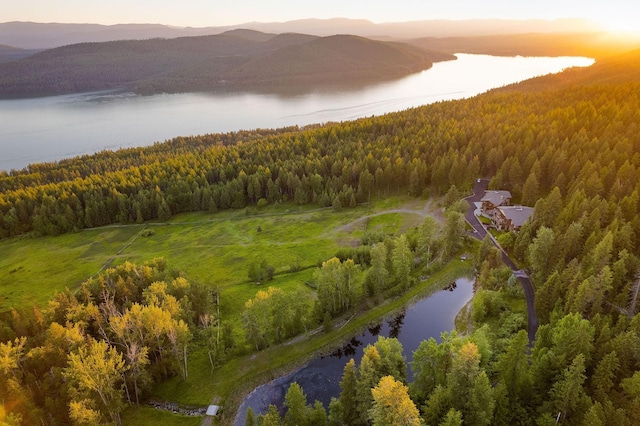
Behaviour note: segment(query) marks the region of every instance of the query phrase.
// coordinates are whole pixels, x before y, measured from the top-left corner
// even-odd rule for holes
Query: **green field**
[[[293,264],[303,268],[314,266],[332,256],[340,246],[354,245],[362,234],[366,220],[357,220],[370,214],[393,209],[408,203],[410,199],[394,198],[371,208],[361,206],[336,212],[331,209],[306,209],[290,205],[269,206],[263,210],[246,210],[226,211],[214,214],[194,213],[176,215],[165,224],[155,224],[106,227],[53,237],[17,238],[0,241],[0,313],[14,307],[18,309],[38,305],[42,306],[58,291],[77,288],[83,281],[97,273],[108,261],[115,265],[127,261],[139,263],[158,257],[164,257],[170,267],[185,272],[189,279],[224,288],[225,298],[223,308],[230,312],[237,311],[257,290],[255,284],[248,281],[247,271],[250,265],[263,259],[276,268],[277,278],[274,285],[294,286],[311,278],[308,269],[291,275],[287,273]],[[421,215],[389,213],[371,218],[369,222],[378,229],[391,233],[398,232],[421,222]],[[145,225],[154,234],[147,237],[138,235]]]
[[[56,290],[62,290],[66,287],[75,288],[82,282],[93,275],[133,237],[140,231],[138,227],[131,228],[108,228],[64,235],[56,237],[30,238],[17,238],[0,241],[0,312],[5,311],[12,307],[25,308],[36,305],[43,305],[52,298]]]

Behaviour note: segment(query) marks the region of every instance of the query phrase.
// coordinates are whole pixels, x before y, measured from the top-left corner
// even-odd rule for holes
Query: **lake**
[[[125,147],[143,146],[180,136],[231,131],[244,129],[269,128],[348,120],[402,110],[439,101],[472,97],[487,90],[542,75],[559,72],[567,67],[592,65],[594,59],[579,57],[497,57],[485,55],[457,54],[458,60],[436,63],[431,69],[389,82],[348,89],[327,89],[312,91],[302,94],[235,92],[168,94],[140,96],[130,93],[93,93],[18,100],[0,100],[0,170],[20,169],[31,163],[54,161],[69,157]]]
[[[371,327],[366,332],[354,337],[341,348],[328,356],[316,358],[299,370],[257,388],[244,399],[236,415],[235,426],[244,426],[247,409],[250,405],[256,415],[265,413],[271,403],[282,409],[285,396],[290,384],[297,381],[307,396],[308,403],[312,404],[317,399],[328,407],[331,397],[338,397],[340,393],[340,383],[346,362],[353,357],[358,366],[365,346],[377,342],[378,336],[395,337],[403,344],[403,352],[408,364],[412,359],[412,355],[422,341],[434,337],[439,343],[441,333],[453,330],[455,317],[473,296],[474,279],[459,278],[445,290],[438,291],[430,296],[420,300],[392,318]],[[408,378],[411,382],[412,376],[409,368]]]

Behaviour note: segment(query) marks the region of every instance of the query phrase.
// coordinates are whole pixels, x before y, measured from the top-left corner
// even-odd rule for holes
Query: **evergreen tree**
[[[341,391],[339,402],[342,423],[346,425],[357,425],[362,423],[359,413],[358,406],[358,382],[357,371],[355,366],[355,362],[352,357],[347,363],[344,368],[342,379],[340,383]]]
[[[453,361],[452,369],[447,379],[447,385],[453,398],[452,402],[454,407],[462,413],[465,424],[477,426],[485,426],[491,423],[495,403],[491,386],[485,372],[480,369],[480,357],[476,344],[468,343],[462,347]]]
[[[380,372],[380,368],[381,362],[380,355],[376,347],[369,345],[364,350],[364,354],[358,370],[359,374],[356,394],[358,403],[358,417],[361,419],[367,419],[369,410],[372,404],[372,400],[371,389],[378,384],[381,377]]]
[[[400,288],[405,289],[409,287],[411,279],[410,275],[413,258],[406,236],[403,234],[394,240],[394,247],[392,256],[393,262],[393,269],[396,282]]]
[[[268,409],[267,413],[258,417],[258,426],[281,426],[282,423],[280,415],[276,406],[271,404]]]
[[[443,239],[445,252],[446,256],[450,258],[452,256],[462,247],[463,241],[463,237],[466,227],[466,223],[463,214],[457,211],[450,210],[445,214],[446,220]]]
[[[255,415],[253,410],[250,406],[249,408],[248,406],[245,419],[245,425],[248,426],[254,426],[256,422],[256,420]]]
[[[495,368],[499,376],[502,383],[504,383],[510,401],[515,405],[526,403],[528,401],[531,384],[531,379],[529,369],[529,360],[527,355],[529,342],[526,330],[521,330],[510,341],[505,351],[501,356],[496,364]],[[517,409],[513,406],[512,410]]]
[[[463,424],[462,413],[452,408],[446,415],[443,420],[439,424],[439,426],[462,426]]]
[[[301,387],[295,382],[290,385],[285,398],[284,405],[287,409],[284,420],[284,424],[287,426],[304,426],[308,425],[310,411],[308,406],[307,408],[307,399]]]
[[[314,426],[325,426],[328,424],[327,413],[323,405],[320,401],[316,400],[311,411],[308,424]]]
[[[529,247],[527,256],[529,264],[533,272],[533,276],[536,281],[542,283],[546,280],[552,271],[553,264],[552,263],[554,260],[553,251],[555,240],[555,236],[553,230],[542,226],[538,231],[537,234],[532,243]]]
[[[560,418],[570,424],[580,424],[582,419],[585,414],[591,407],[591,401],[584,390],[583,385],[586,378],[585,374],[585,355],[579,354],[574,359],[570,366],[564,370],[560,379],[554,384],[549,393],[554,412],[560,412]]]

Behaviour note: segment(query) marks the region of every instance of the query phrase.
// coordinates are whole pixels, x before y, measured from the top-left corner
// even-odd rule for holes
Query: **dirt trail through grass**
[[[342,232],[351,232],[362,222],[375,217],[393,213],[406,214],[414,214],[423,218],[430,215],[437,219],[440,222],[444,223],[444,218],[439,210],[432,207],[432,199],[429,199],[421,209],[411,208],[417,204],[415,203],[408,203],[405,207],[386,210],[370,214],[359,218],[338,228],[337,231]]]

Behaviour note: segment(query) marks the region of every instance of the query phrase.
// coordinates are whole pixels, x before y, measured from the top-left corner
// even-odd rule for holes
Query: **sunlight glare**
[[[640,25],[639,21],[635,19],[634,15],[624,16],[617,15],[615,16],[603,16],[600,20],[610,32],[621,33],[640,33]]]

